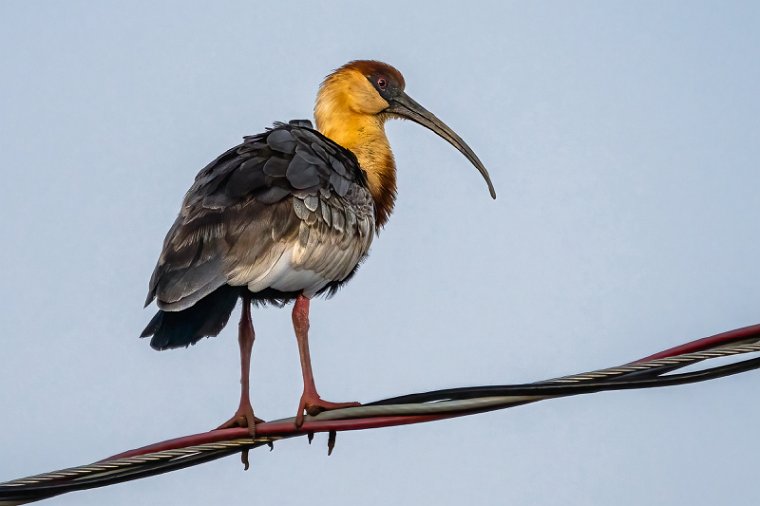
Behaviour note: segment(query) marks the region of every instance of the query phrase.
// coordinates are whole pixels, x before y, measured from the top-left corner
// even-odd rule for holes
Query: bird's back
[[[285,301],[303,292],[306,296],[333,291],[350,277],[369,249],[375,230],[375,207],[366,185],[366,177],[352,153],[311,128],[311,122],[300,120],[284,124],[280,123],[263,133],[245,138],[243,143],[227,151],[200,171],[185,198],[179,215],[165,238],[163,249],[151,279],[146,305],[155,298],[162,312],[183,312],[201,302],[207,306],[214,301],[204,300],[213,294],[226,293],[224,308],[230,306],[222,326],[227,320],[240,290],[246,288],[260,301]]]

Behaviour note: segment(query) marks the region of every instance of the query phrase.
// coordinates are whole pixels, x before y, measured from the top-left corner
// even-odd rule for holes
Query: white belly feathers
[[[272,288],[283,292],[302,291],[306,297],[312,297],[320,290],[333,280],[327,279],[317,272],[297,266],[294,260],[294,251],[297,247],[289,247],[283,253],[271,266],[267,272],[248,283],[248,289],[252,292],[258,292],[268,288]]]

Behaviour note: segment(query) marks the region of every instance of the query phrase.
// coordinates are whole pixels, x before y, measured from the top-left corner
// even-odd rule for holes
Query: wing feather
[[[225,152],[199,172],[194,183],[186,195],[180,213],[165,239],[162,251],[150,282],[146,305],[156,297],[161,310],[180,311],[188,308],[223,285],[247,286],[254,291],[281,286],[298,289],[312,295],[349,276],[367,253],[374,234],[374,205],[366,188],[366,179],[353,154],[311,129],[311,124],[299,123],[281,124],[259,135],[246,137],[243,143]]]

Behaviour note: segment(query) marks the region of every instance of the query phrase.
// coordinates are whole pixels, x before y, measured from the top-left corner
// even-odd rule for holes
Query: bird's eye
[[[377,82],[378,87],[382,90],[385,90],[387,87],[388,83],[387,79],[383,77],[379,77],[376,82]]]

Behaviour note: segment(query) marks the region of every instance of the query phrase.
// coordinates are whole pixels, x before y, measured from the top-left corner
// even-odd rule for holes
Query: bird
[[[238,331],[241,384],[239,408],[218,429],[246,427],[253,437],[256,423],[263,421],[255,416],[250,397],[250,363],[255,336],[250,307],[272,305],[281,307],[293,301],[292,322],[299,350],[303,387],[295,418],[296,427],[301,428],[306,414],[315,415],[322,411],[358,405],[354,402],[331,402],[323,400],[317,391],[311,365],[308,334],[311,299],[320,295],[331,296],[352,277],[368,255],[373,239],[385,225],[394,208],[397,192],[396,164],[384,127],[388,119],[408,119],[429,129],[460,151],[483,176],[493,199],[497,196],[485,165],[460,136],[406,93],[404,76],[391,65],[375,60],[355,60],[343,65],[325,77],[318,89],[314,110],[315,127],[309,120],[278,122],[258,135],[249,136],[201,169],[186,194],[176,220],[167,233],[150,281],[145,306],[156,300],[158,311],[141,334],[156,351],[190,346],[207,337],[217,336],[227,323],[239,299],[243,302]]]

